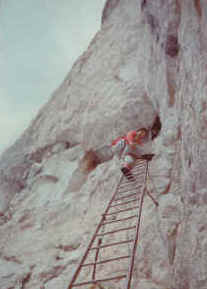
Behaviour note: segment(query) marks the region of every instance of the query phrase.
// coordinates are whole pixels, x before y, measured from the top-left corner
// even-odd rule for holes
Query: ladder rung
[[[128,185],[120,186],[118,191],[130,189],[131,190],[135,189],[136,186],[135,185],[131,186],[127,184]]]
[[[127,194],[131,193],[135,193],[136,192],[137,194],[138,188],[132,188],[134,189],[129,189],[122,191],[118,191],[116,195],[117,199],[119,197],[125,196]]]
[[[108,215],[112,215],[120,213],[127,211],[128,211],[139,208],[139,206],[134,206],[136,207],[133,207],[121,210],[117,210],[116,212],[113,212],[105,214],[105,216]]]
[[[137,181],[138,180],[142,178],[143,179],[145,175],[143,174],[145,173],[139,174],[138,171],[134,171],[133,174]]]
[[[133,168],[137,167],[138,166],[143,166],[143,162],[138,162],[138,164],[137,162]]]
[[[139,172],[139,173],[143,173],[144,169],[145,171],[146,166],[138,166],[134,167],[131,171],[132,172],[136,171],[135,170]]]
[[[133,186],[136,184],[132,181],[127,179],[123,181],[122,184],[120,184],[119,188],[124,188],[128,186]],[[133,177],[136,177],[134,174]]]
[[[141,163],[137,164],[133,167],[131,171],[132,171],[136,168],[143,169],[144,170],[146,166],[144,163]]]
[[[136,162],[135,166],[140,165],[142,164],[143,166],[146,162],[146,160],[142,158],[143,159],[138,159],[137,164]]]
[[[140,169],[140,166],[138,169],[137,167],[135,168],[131,171],[132,175],[135,175],[136,173],[136,176],[139,176],[144,174],[144,168],[146,167],[143,167],[143,169]]]
[[[119,203],[111,206],[112,207],[120,206],[121,205],[125,205],[139,200],[136,199],[131,200],[126,202]]]
[[[126,256],[123,256],[109,259],[101,261],[94,263],[90,263],[84,264],[80,267],[93,266],[96,264],[97,265],[106,263],[116,261],[123,259],[130,258],[130,255]]]
[[[132,172],[133,177],[135,177],[136,181],[139,177],[140,178],[144,176],[144,172],[140,172],[137,170],[135,170],[133,171]]]
[[[113,277],[104,279],[94,280],[93,280],[86,282],[73,284],[72,287],[77,287],[85,285],[92,284],[96,283],[109,281],[119,279],[126,278],[126,275],[120,275]]]
[[[105,233],[97,234],[97,236],[102,236],[115,233],[122,231],[124,231],[134,229],[136,228],[136,226],[132,226],[130,227],[124,228],[112,231],[107,232]]]
[[[134,167],[131,171],[133,173],[135,171],[139,171],[137,172],[142,173],[144,171],[145,167],[146,166],[138,166]]]
[[[128,190],[133,191],[139,188],[139,186],[135,185],[137,186],[133,186],[131,187],[127,186],[120,188],[119,188],[118,192],[123,192],[121,191],[125,192],[130,191]]]
[[[118,194],[123,194],[129,192],[129,189],[127,190],[123,190],[125,191],[120,190],[119,189]],[[131,189],[130,190],[133,191],[138,189],[142,187],[144,185],[141,185],[134,187]]]
[[[129,217],[116,220],[114,220],[102,223],[102,225],[111,224],[111,223],[115,223],[128,220],[133,218],[138,217],[138,215],[134,215]]]
[[[127,241],[123,241],[112,243],[111,243],[97,247],[94,247],[89,250],[96,250],[108,247],[119,245],[129,243],[134,241],[132,240],[125,240]]]
[[[145,163],[144,162],[140,163],[142,162],[138,163],[133,167],[133,169],[137,167],[145,167]]]
[[[126,181],[121,185],[118,187],[121,188],[129,187],[130,185],[134,185],[134,181],[130,180],[131,181]],[[134,175],[133,177],[135,177]]]
[[[143,168],[143,170],[146,166],[143,164],[138,164],[140,165],[135,165],[132,170],[132,171],[137,168]]]
[[[140,164],[136,164],[132,169],[132,170],[136,168],[145,168],[146,167],[144,163],[138,163]]]
[[[137,193],[132,193],[134,194],[127,195],[116,199],[113,201],[123,200],[121,199],[129,198],[129,197],[137,195]]]

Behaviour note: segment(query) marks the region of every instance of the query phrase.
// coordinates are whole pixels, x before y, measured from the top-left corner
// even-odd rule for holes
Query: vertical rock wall
[[[0,239],[0,284],[2,289],[24,288],[41,289],[66,288],[104,208],[117,184],[119,172],[107,149],[112,139],[130,129],[144,127],[151,128],[158,115],[161,122],[161,131],[153,141],[153,150],[156,155],[150,165],[150,188],[159,202],[159,208],[155,208],[150,199],[145,198],[141,235],[136,262],[133,289],[207,289],[207,232],[206,216],[207,208],[206,173],[207,103],[206,99],[207,35],[207,7],[204,0],[140,0],[120,1],[108,0],[103,11],[102,26],[85,53],[79,58],[66,78],[18,141],[1,157],[1,197],[0,208],[1,214]],[[85,158],[89,160],[94,169],[89,169],[86,173]],[[94,151],[106,162],[95,162]],[[122,288],[118,281],[116,285],[108,284],[112,288]],[[113,273],[121,268],[113,266]]]

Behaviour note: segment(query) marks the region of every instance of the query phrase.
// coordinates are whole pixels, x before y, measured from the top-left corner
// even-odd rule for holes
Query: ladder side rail
[[[95,280],[96,275],[96,271],[97,263],[99,255],[100,247],[101,249],[102,238],[99,238],[98,240],[98,244],[96,248],[95,247],[96,251],[95,258],[94,262],[95,261],[93,266],[92,279],[93,280]]]
[[[94,247],[90,249],[92,250],[96,250],[99,249],[100,251],[100,249],[109,247],[114,246],[120,245],[128,243],[135,241],[133,240],[129,239],[131,240],[127,240],[111,243],[105,244],[98,247]]]
[[[120,189],[119,194],[119,195],[123,195],[127,193],[129,193],[129,191],[133,191],[140,188],[141,186],[140,184],[138,187],[134,187],[134,188],[130,190],[122,191]]]
[[[118,232],[132,230],[132,229],[136,229],[136,226],[131,226],[129,227],[123,228],[111,231],[99,234],[97,235],[99,236],[103,236],[113,234]]]
[[[105,215],[109,210],[111,205],[114,200],[119,189],[119,187],[122,181],[123,177],[123,175],[121,175],[121,177],[119,181],[118,185],[109,203],[108,204],[106,209],[103,215],[102,216],[101,220],[98,225],[86,250],[75,272],[69,285],[67,289],[69,289],[73,288],[73,284],[76,280],[81,270],[82,266],[82,265],[86,259],[91,248],[94,242],[101,227],[105,220]]]
[[[113,277],[109,278],[94,280],[86,282],[78,283],[73,285],[75,286],[72,287],[78,287],[86,285],[88,285],[96,283],[105,282],[114,280],[126,278],[126,275],[120,275]]]
[[[136,252],[137,244],[138,243],[140,227],[141,219],[143,205],[145,193],[146,191],[146,187],[144,187],[141,195],[140,202],[140,206],[138,218],[136,229],[136,232],[133,246],[130,263],[128,274],[127,276],[126,289],[130,289],[131,287],[132,276],[134,267],[135,256]],[[148,166],[148,161],[146,161],[146,167],[144,183],[145,184],[147,180]],[[138,202],[139,204],[139,199]]]
[[[130,216],[126,218],[119,219],[111,221],[105,222],[104,221],[104,225],[109,224],[116,223],[129,220],[135,218],[139,217],[137,216],[139,215],[133,215],[131,216]]]
[[[124,205],[135,202],[136,201],[138,200],[136,199],[135,199],[125,202],[118,203],[110,207],[124,206],[122,205]]]
[[[121,256],[109,259],[106,259],[102,261],[98,261],[96,264],[103,264],[116,261],[124,259],[130,258],[130,255],[125,255],[127,256]],[[87,264],[83,264],[82,267],[94,266],[92,265],[94,265],[94,263],[85,263]]]
[[[126,195],[126,196],[115,199],[114,201],[122,200],[123,199],[130,198],[131,196],[135,196],[138,194],[136,193],[131,193],[130,195]]]
[[[133,210],[138,208],[138,206],[133,206],[135,207],[131,207],[126,209],[119,210],[106,214],[106,216],[110,215],[114,215],[115,213],[115,215],[120,213]]]

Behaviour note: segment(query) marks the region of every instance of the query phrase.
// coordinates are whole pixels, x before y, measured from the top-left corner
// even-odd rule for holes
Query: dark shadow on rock
[[[160,122],[160,117],[157,115],[154,121],[152,128],[151,127],[152,140],[158,136],[160,131],[162,127],[161,120]]]
[[[86,183],[89,174],[94,170],[95,170],[98,165],[104,162],[111,160],[113,156],[112,152],[111,147],[106,145],[98,149],[93,151],[93,150],[86,151],[84,155],[80,161],[79,162],[78,168],[73,172],[68,188],[69,191],[76,192],[80,190],[82,186]]]

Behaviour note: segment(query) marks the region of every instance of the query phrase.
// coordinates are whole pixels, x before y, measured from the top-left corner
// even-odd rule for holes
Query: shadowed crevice
[[[157,115],[152,126],[151,131],[152,136],[152,140],[158,136],[161,130],[162,126],[161,121],[159,115]]]
[[[170,34],[168,35],[167,36],[165,50],[165,52],[168,56],[173,57],[173,58],[177,56],[179,52],[179,48],[178,37],[177,35],[172,35]]]
[[[202,17],[202,12],[200,0],[194,0],[195,10],[196,8],[197,13],[200,18]]]

